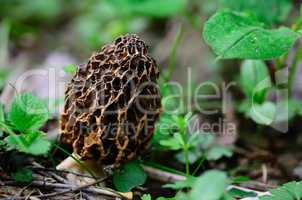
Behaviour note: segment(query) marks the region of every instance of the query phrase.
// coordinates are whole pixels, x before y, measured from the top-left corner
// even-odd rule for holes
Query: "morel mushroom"
[[[61,138],[63,143],[72,145],[75,154],[82,160],[94,160],[99,161],[104,165],[111,165],[118,166],[125,161],[132,159],[144,148],[152,136],[154,125],[161,111],[161,104],[159,88],[156,83],[159,76],[159,71],[154,59],[148,55],[148,48],[142,40],[136,35],[130,34],[118,38],[111,44],[105,45],[100,52],[93,54],[86,65],[79,66],[76,73],[67,87],[65,94],[65,101],[64,110],[61,116]]]

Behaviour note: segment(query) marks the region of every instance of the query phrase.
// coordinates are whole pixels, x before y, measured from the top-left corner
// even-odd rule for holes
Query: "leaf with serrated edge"
[[[266,60],[279,57],[288,52],[300,35],[288,28],[282,27],[278,29],[273,29],[271,30],[263,28],[260,23],[241,13],[226,11],[220,11],[210,18],[205,24],[203,32],[203,36],[207,44],[211,46],[216,55],[220,58],[228,59],[232,58],[251,59],[261,59]]]

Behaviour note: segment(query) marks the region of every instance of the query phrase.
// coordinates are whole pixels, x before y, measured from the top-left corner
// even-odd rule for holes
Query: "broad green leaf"
[[[69,74],[75,74],[77,69],[76,65],[72,64],[68,65],[64,67],[64,72],[68,73]]]
[[[302,181],[298,182],[295,181],[291,182],[290,182],[283,185],[284,189],[285,189],[291,193],[297,200],[302,198]]]
[[[35,140],[29,145],[29,146],[26,151],[28,153],[34,155],[44,155],[48,153],[51,147],[51,143],[48,141],[44,139],[40,138],[39,138]]]
[[[48,153],[51,147],[51,143],[50,142],[46,140],[41,138],[41,132],[37,131],[32,131],[26,134],[14,135],[9,135],[9,136],[5,138],[6,143],[11,147],[12,147],[22,152],[23,152],[34,155],[44,155]]]
[[[129,15],[138,15],[156,17],[168,17],[176,14],[182,11],[186,8],[187,0],[134,0],[106,0],[113,6],[121,13],[123,13]]]
[[[241,64],[240,83],[242,88],[249,100],[258,103],[262,103],[265,99],[268,89],[269,88],[271,83],[269,73],[267,69],[267,67],[263,61],[259,60],[246,60]]]
[[[225,173],[221,171],[215,170],[211,170],[206,172],[203,175],[197,179],[191,191],[190,196],[192,200],[202,199],[209,200],[216,200],[223,196],[224,193],[227,186],[227,177]]]
[[[260,23],[243,14],[229,11],[220,11],[211,17],[205,24],[203,34],[204,39],[208,45],[210,45],[213,50],[218,57],[224,59],[238,58],[243,59],[259,59],[266,60],[279,57],[287,53],[293,45],[299,36],[300,35],[288,28],[282,27],[278,29],[273,29],[271,30],[263,28]]]
[[[270,194],[272,195],[267,195],[259,197],[260,200],[300,200],[302,197],[302,182],[298,182],[294,181],[285,184],[282,186],[275,189],[270,190]]]
[[[210,160],[217,160],[223,157],[223,156],[227,157],[231,157],[233,154],[233,153],[230,147],[225,146],[221,145],[216,145],[214,146],[208,150],[207,155],[207,159]]]
[[[47,121],[48,117],[48,110],[46,105],[43,100],[35,96],[34,96],[30,93],[24,93],[17,96],[16,96],[11,106],[10,115],[9,114],[10,119],[13,124],[19,131],[23,132],[32,129],[37,129],[39,128]]]
[[[147,176],[143,169],[140,165],[138,161],[128,161],[120,171],[115,171],[113,175],[113,183],[117,190],[121,192],[127,192],[131,190],[133,188],[140,185],[144,184],[147,178]]]
[[[13,173],[12,172],[12,177],[16,182],[21,183],[30,183],[32,180],[32,171],[29,169],[28,169],[22,168],[24,169],[20,169]]]
[[[266,23],[269,24],[279,23],[284,21],[288,16],[290,9],[291,11],[292,4],[290,0],[265,0],[261,1],[253,0],[220,0],[220,7],[223,8],[228,8],[235,11],[243,12],[247,12],[250,14],[255,16],[258,20]],[[269,12],[268,13],[268,8],[271,8]]]
[[[252,105],[248,114],[256,123],[264,125],[268,125],[272,123],[274,121],[276,112],[276,106],[274,103],[270,102],[265,102],[262,104],[256,104]]]

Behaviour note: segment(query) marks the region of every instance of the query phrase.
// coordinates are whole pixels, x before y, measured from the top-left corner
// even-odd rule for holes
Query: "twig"
[[[54,179],[61,183],[67,183],[68,181],[64,178],[51,171],[49,171],[49,175]],[[46,174],[45,169],[43,166],[36,162],[33,162],[33,165],[41,169],[42,171],[43,169],[42,173],[40,170],[39,173]]]
[[[132,198],[132,196],[128,194],[125,194],[119,193],[108,188],[88,188],[91,186],[95,185],[104,181],[107,177],[105,178],[99,179],[91,183],[76,187],[72,188],[70,188],[74,185],[70,185],[58,183],[48,183],[41,181],[34,181],[30,184],[33,186],[41,187],[56,188],[66,188],[68,189],[62,191],[49,193],[47,194],[40,195],[34,196],[32,197],[39,198],[43,198],[43,199],[51,197],[58,196],[69,193],[73,193],[79,191],[81,191],[95,193],[109,196],[122,198],[123,199],[127,199],[127,200]],[[16,185],[17,183],[12,181],[8,181],[4,183],[7,185]],[[14,197],[13,199],[18,200],[22,200],[27,198],[25,197]]]
[[[93,178],[93,177],[87,174],[83,174],[71,171],[65,170],[61,170],[49,168],[34,166],[35,167],[31,167],[31,169],[36,170],[43,170],[56,172],[61,173],[67,173],[72,174],[83,177],[92,178]]]
[[[167,183],[168,182],[172,182],[184,180],[186,179],[186,177],[182,175],[178,175],[173,173],[164,171],[159,169],[144,165],[143,164],[143,168],[145,171],[149,176],[151,178],[155,180],[156,180]]]

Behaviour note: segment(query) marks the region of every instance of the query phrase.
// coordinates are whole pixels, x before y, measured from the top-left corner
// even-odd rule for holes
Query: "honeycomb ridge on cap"
[[[161,102],[159,89],[156,82],[159,77],[159,71],[156,63],[154,59],[148,55],[148,48],[142,40],[136,35],[129,34],[118,38],[112,44],[108,44],[102,47],[101,51],[93,54],[86,65],[80,65],[77,70],[71,81],[67,86],[65,93],[64,111],[61,114],[60,124],[61,132],[61,139],[63,143],[72,145],[74,152],[78,154],[82,159],[88,159],[92,158],[98,160],[105,164],[113,164],[118,166],[123,162],[131,159],[144,148],[152,136],[154,125],[161,111]]]

